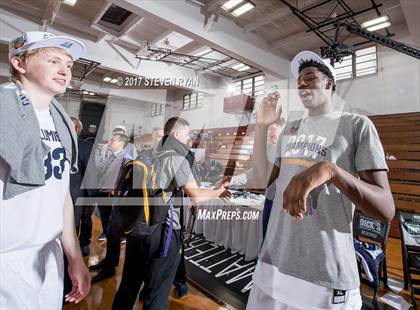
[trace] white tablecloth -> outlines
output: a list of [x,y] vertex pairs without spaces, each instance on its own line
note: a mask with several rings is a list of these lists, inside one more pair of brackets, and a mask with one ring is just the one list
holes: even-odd
[[[264,201],[264,196],[253,196],[246,199],[241,197],[232,199],[227,203],[218,199],[207,201],[199,205],[198,208],[209,211],[216,211],[221,209],[223,211],[241,211],[241,215],[245,211],[254,211],[258,213],[258,219],[249,219],[245,220],[231,219],[227,220],[220,217],[216,219],[200,220],[197,217],[194,228],[195,234],[203,234],[206,239],[218,245],[231,249],[233,253],[238,252],[245,256],[245,260],[251,260],[257,257],[262,243],[262,213]],[[185,207],[184,218],[184,222],[187,226],[189,215],[189,210]]]

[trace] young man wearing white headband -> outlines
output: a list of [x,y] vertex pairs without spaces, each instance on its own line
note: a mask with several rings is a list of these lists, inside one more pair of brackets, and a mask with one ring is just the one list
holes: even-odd
[[299,96],[308,113],[308,117],[287,123],[279,142],[276,165],[268,163],[265,144],[268,125],[280,117],[282,107],[276,108],[280,96],[277,91],[264,98],[257,116],[254,150],[254,173],[263,186],[276,182],[276,193],[266,236],[253,278],[254,282],[248,301],[247,309],[360,309],[362,305],[359,289],[359,280],[352,238],[352,219],[355,206],[368,215],[388,222],[393,218],[395,209],[386,173],[387,169],[383,149],[373,124],[367,117],[334,110],[333,94],[336,85],[334,68],[314,53],[306,51],[298,54],[292,61],[292,72],[297,81]]
[[65,296],[66,301],[79,303],[88,293],[90,288],[90,275],[83,261],[75,232],[72,201],[69,192],[69,179],[70,171],[77,171],[77,139],[72,121],[53,96],[65,92],[71,78],[71,70],[73,63],[85,50],[84,44],[75,39],[38,31],[28,32],[12,41],[9,48],[10,69],[13,82],[0,86],[0,265],[0,309],[58,309],[62,307],[63,277],[63,250],[68,259],[69,265],[68,270],[73,286],[71,292]]

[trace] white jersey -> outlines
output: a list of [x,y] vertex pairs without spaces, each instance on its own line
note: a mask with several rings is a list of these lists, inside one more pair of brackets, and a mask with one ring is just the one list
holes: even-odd
[[6,162],[0,158],[0,254],[34,247],[41,246],[61,236],[63,228],[63,214],[66,195],[69,189],[69,170],[70,164],[65,160],[64,153],[64,149],[57,134],[53,120],[48,109],[47,111],[36,111],[40,127],[41,140],[51,148],[44,161],[45,173],[45,185],[23,193],[16,196],[8,200],[3,200],[3,192],[10,169]]

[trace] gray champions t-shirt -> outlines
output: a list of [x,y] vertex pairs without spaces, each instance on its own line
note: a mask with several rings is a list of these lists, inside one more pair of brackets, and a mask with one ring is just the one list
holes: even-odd
[[[188,162],[185,157],[183,157],[174,152],[174,156],[168,156],[160,161],[161,167],[157,172],[156,178],[157,188],[166,189],[167,192],[173,192],[174,188],[179,188],[190,182],[196,182]],[[175,207],[173,215],[174,229],[181,229],[180,220],[180,208]],[[170,222],[170,209],[168,212],[168,217],[166,221],[169,226]]]
[[267,234],[260,256],[263,262],[276,266],[280,272],[292,276],[329,288],[347,290],[359,287],[359,279],[352,239],[352,222],[354,207],[350,200],[333,185],[324,185],[312,191],[307,201],[308,211],[302,220],[297,220],[282,211],[283,193],[292,178],[313,164],[323,160],[331,161],[356,177],[358,171],[375,169],[387,170],[383,149],[373,124],[367,117],[348,113],[332,112],[320,116],[308,117],[300,121],[289,123],[279,143],[278,152],[281,152],[280,174],[276,182],[276,193]]

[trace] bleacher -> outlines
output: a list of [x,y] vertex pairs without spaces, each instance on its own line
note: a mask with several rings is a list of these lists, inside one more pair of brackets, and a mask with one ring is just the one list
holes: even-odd
[[254,139],[249,126],[248,128],[244,127],[239,129],[235,128],[219,129],[220,130],[213,129],[214,136],[209,147],[207,158],[214,159],[221,163],[226,168],[225,175],[239,174],[244,172],[251,168],[252,164],[252,156]]
[[[379,136],[384,147],[385,154],[395,157],[395,160],[387,160],[389,169],[388,177],[393,195],[395,204],[397,211],[412,212],[420,213],[420,112],[415,113],[409,113],[369,116],[378,130]],[[391,227],[390,236],[399,237],[399,230],[397,217],[395,217]]]

